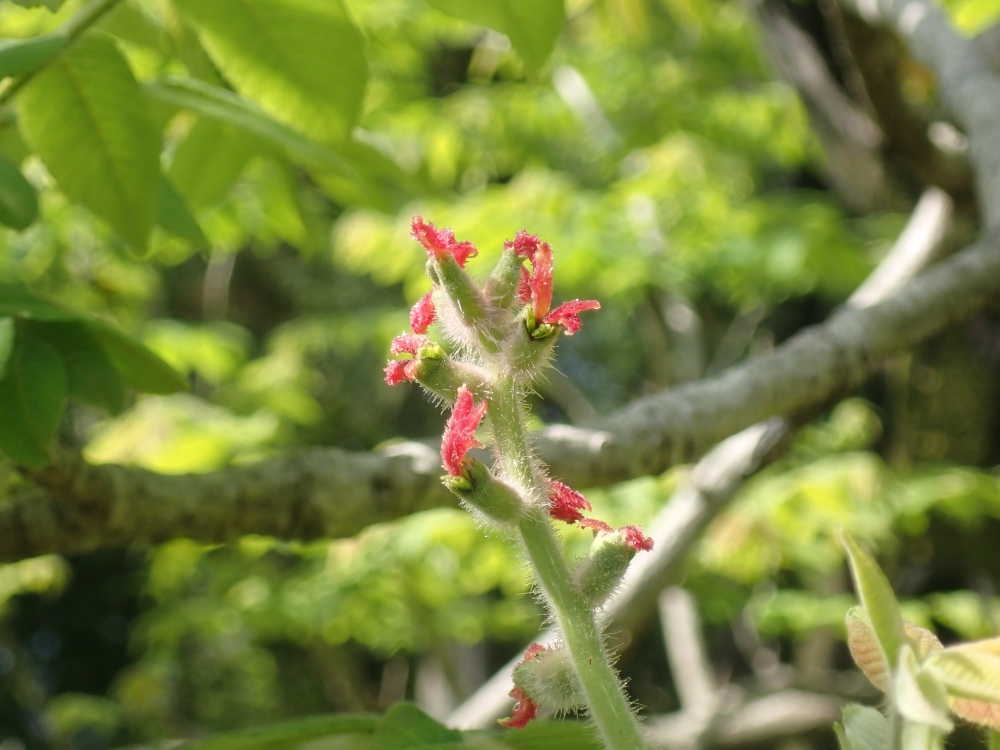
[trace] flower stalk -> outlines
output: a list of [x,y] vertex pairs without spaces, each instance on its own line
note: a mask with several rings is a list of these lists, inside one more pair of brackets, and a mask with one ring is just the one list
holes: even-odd
[[[637,750],[647,746],[598,627],[595,612],[619,583],[633,555],[653,545],[636,526],[615,530],[601,520],[584,516],[592,507],[581,494],[549,476],[532,450],[525,425],[525,392],[549,361],[559,334],[574,335],[581,326],[580,313],[601,308],[596,300],[577,300],[554,307],[552,246],[521,230],[505,247],[498,265],[484,284],[477,284],[464,270],[465,263],[477,253],[471,242],[458,242],[452,232],[415,217],[412,236],[428,251],[428,272],[434,287],[411,310],[411,332],[395,338],[390,352],[412,358],[388,362],[386,383],[416,382],[454,406],[442,440],[443,483],[485,523],[516,532],[534,572],[536,583],[561,630],[561,643],[551,648],[532,647],[513,673],[515,708],[503,725],[519,729],[534,718],[539,708],[555,711],[586,709],[608,750]],[[553,522],[577,523],[596,532],[590,556],[573,564],[566,561]],[[485,417],[490,427],[495,458],[492,470],[466,453],[481,444],[474,434]],[[424,334],[435,322],[462,351],[471,352],[468,361],[454,360]]]

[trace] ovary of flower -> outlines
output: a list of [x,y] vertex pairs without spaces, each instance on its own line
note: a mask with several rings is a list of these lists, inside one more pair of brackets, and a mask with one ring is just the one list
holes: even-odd
[[450,476],[459,477],[463,475],[462,463],[466,453],[473,447],[482,447],[481,443],[474,437],[474,433],[486,412],[488,404],[485,400],[480,405],[475,405],[473,396],[466,386],[462,385],[458,392],[454,408],[446,426],[442,441],[441,451],[443,466]]
[[436,319],[436,310],[432,299],[433,289],[418,300],[411,309],[410,314],[410,318],[411,328],[415,334],[423,334]]
[[411,228],[411,236],[425,248],[431,258],[442,260],[450,254],[460,267],[464,268],[468,258],[477,256],[477,250],[474,244],[470,242],[458,242],[452,230],[448,228],[437,229],[432,222],[425,222],[419,214],[412,219]]
[[549,484],[549,513],[552,518],[571,524],[583,520],[582,510],[590,511],[592,508],[589,502],[579,493],[559,481],[551,480]]
[[390,385],[395,385],[401,382],[415,380],[415,372],[418,362],[417,355],[421,348],[430,342],[428,337],[412,333],[403,333],[394,338],[390,346],[390,354],[395,355],[406,353],[413,355],[413,359],[405,360],[389,361],[385,369],[385,382]]

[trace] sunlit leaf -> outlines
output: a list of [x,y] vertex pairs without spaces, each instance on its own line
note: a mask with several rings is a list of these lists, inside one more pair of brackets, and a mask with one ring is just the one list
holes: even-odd
[[33,147],[66,194],[106,220],[137,250],[145,249],[154,221],[157,192],[159,188],[159,138],[149,120],[146,101],[127,64],[111,39],[90,33],[81,39],[34,78],[18,96],[20,125],[26,140]]
[[185,17],[196,29],[212,59],[234,86],[280,120],[324,142],[335,142],[348,138],[358,116],[367,77],[363,38],[338,0],[179,0],[178,5]]
[[35,189],[24,177],[16,165],[5,158],[0,157],[0,223],[18,230],[25,229],[34,222],[38,214],[38,203]]
[[[370,145],[356,139],[337,144],[335,150],[310,139],[274,119],[255,104],[230,91],[191,79],[167,77],[146,84],[146,91],[155,100],[190,110],[204,117],[232,125],[245,132],[261,138],[310,171],[318,183],[334,197],[348,204],[370,205],[385,210],[395,205],[387,195],[412,187],[412,179],[395,163]],[[195,171],[196,165],[190,164],[187,171]]]
[[58,352],[43,340],[19,334],[0,385],[0,450],[13,460],[33,468],[39,468],[49,463],[51,445],[63,411],[67,388],[66,372]]
[[200,115],[230,124],[268,141],[295,158],[307,161],[318,161],[321,165],[343,170],[353,170],[344,159],[329,149],[305,137],[291,128],[279,122],[255,104],[230,91],[195,80],[172,77],[165,77],[144,85],[147,93],[157,100],[190,110]]

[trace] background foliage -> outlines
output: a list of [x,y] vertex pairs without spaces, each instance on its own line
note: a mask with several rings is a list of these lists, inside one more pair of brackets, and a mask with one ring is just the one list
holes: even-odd
[[[492,256],[521,227],[553,242],[563,298],[598,298],[604,309],[560,348],[559,369],[536,399],[537,422],[581,422],[648,392],[714,372],[774,345],[839,305],[885,252],[919,191],[899,186],[872,213],[856,214],[829,188],[828,165],[795,91],[770,73],[749,4],[731,0],[512,0],[490,4],[459,0],[139,0],[0,3],[0,159],[0,394],[0,450],[19,464],[43,465],[55,434],[96,462],[132,463],[166,473],[201,472],[315,444],[367,450],[394,438],[435,434],[441,415],[414,390],[385,388],[380,376],[390,338],[405,327],[408,304],[426,291],[422,254],[408,238],[408,218],[420,212]],[[0,748],[99,748],[248,727],[315,713],[378,710],[412,697],[441,714],[532,638],[543,617],[506,541],[486,537],[458,510],[439,510],[369,529],[355,539],[305,544],[252,536],[220,548],[178,538],[157,548],[109,550],[69,559],[47,556],[0,567]],[[1000,529],[998,323],[986,316],[927,345],[806,429],[789,456],[753,480],[703,538],[690,561],[686,586],[696,594],[717,670],[738,682],[792,663],[801,680],[838,694],[859,690],[833,678],[849,664],[838,642],[851,595],[831,528],[843,526],[883,551],[908,617],[948,638],[982,638],[1000,629],[997,558],[988,542]],[[638,630],[621,663],[637,700],[653,715],[678,705],[656,628]],[[602,517],[614,524],[651,519],[685,469],[587,493]],[[952,2],[952,17],[970,33],[997,19],[991,2]],[[927,74],[913,66],[905,83],[915,106],[941,118]],[[21,482],[10,462],[0,465],[0,489],[14,491]],[[568,530],[570,555],[587,540]],[[812,3],[788,5],[808,17]]]

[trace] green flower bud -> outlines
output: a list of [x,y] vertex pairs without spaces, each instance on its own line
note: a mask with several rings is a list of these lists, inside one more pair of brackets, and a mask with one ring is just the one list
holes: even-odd
[[477,511],[489,520],[503,524],[515,521],[522,511],[523,503],[517,492],[505,483],[494,477],[486,465],[467,456],[462,462],[462,472],[459,476],[447,475],[442,478],[443,484],[461,500],[464,504]]

